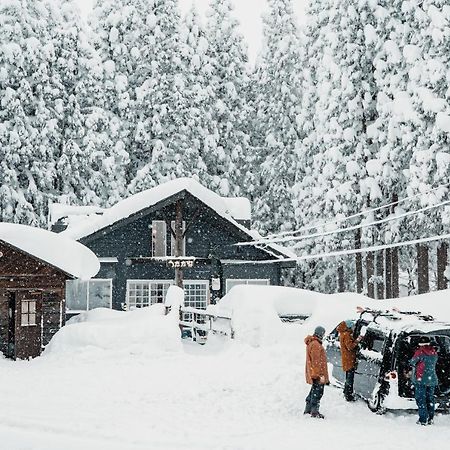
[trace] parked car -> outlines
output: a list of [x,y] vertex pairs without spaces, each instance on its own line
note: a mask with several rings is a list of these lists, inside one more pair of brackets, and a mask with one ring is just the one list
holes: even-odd
[[[361,330],[366,332],[357,355],[357,366],[355,374],[354,389],[356,395],[366,400],[370,411],[381,413],[387,410],[405,409],[417,409],[414,397],[414,387],[410,380],[411,370],[409,363],[418,345],[419,337],[425,335],[430,337],[439,355],[436,369],[439,381],[439,385],[436,391],[437,408],[448,411],[450,407],[450,323],[436,321],[430,316],[425,316],[415,312],[385,311],[376,311],[365,308],[361,313],[360,318],[354,322],[354,331],[355,337],[361,334]],[[329,362],[333,365],[332,375],[338,386],[342,386],[345,381],[345,373],[342,368],[339,337],[336,328],[326,337],[326,349]]]

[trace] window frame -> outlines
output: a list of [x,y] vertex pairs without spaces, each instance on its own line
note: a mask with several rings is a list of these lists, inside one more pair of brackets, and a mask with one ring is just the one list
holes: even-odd
[[[186,223],[183,219],[182,225],[183,241],[182,253],[181,257],[185,257],[186,255]],[[175,238],[171,231],[169,229],[170,237],[170,255],[171,257],[175,257]],[[174,231],[175,229],[175,221],[171,221],[171,226]]]
[[87,300],[87,311],[89,311],[90,310],[89,305],[89,287],[91,283],[101,282],[105,282],[105,281],[109,282],[109,293],[110,301],[109,308],[112,309],[112,294],[113,282],[112,278],[93,278],[89,280],[88,279]]
[[[25,298],[20,300],[20,326],[23,327],[27,327],[38,326],[37,319],[37,300],[35,299],[29,299]],[[33,303],[34,305],[34,310],[32,313],[30,310],[30,304]],[[34,323],[30,323],[30,317],[34,315]],[[23,307],[26,303],[27,305],[27,311],[24,312]],[[27,317],[27,321],[25,324],[23,320],[25,315]]]
[[[162,258],[167,257],[167,223],[163,220],[152,220],[150,229],[151,231],[151,256],[154,258]],[[163,229],[162,236],[164,239],[164,243],[161,247],[165,250],[163,255],[157,255],[155,254],[156,244],[155,246],[156,240],[156,235],[154,235],[154,230],[157,228],[153,225],[157,223],[159,223],[163,225]]]
[[[248,285],[265,286],[269,286],[271,285],[270,281],[272,281],[268,278],[264,278],[258,279],[260,278],[243,279],[227,278],[226,280],[225,293],[228,293],[231,288],[229,288],[229,282],[241,282],[240,285]],[[250,281],[263,281],[267,282],[265,284],[259,283],[256,284],[248,283]]]
[[[66,293],[65,298],[66,296],[65,302],[66,300],[66,312],[69,313],[79,313],[83,312],[90,311],[89,306],[89,284],[92,282],[103,282],[108,281],[109,283],[110,293],[110,303],[109,308],[112,309],[112,299],[113,279],[111,278],[92,278],[92,279],[85,281],[86,285],[86,309],[70,309],[67,307],[67,291]],[[70,281],[74,281],[83,282],[82,280],[67,280]],[[66,292],[67,288],[66,286]]]
[[[148,288],[149,296],[149,302],[148,306],[156,304],[151,302],[151,284],[169,284],[171,286],[175,284],[174,279],[160,279],[156,280],[140,279],[127,279],[126,288],[126,302],[127,310],[130,310],[130,284],[134,283],[139,284],[147,284]],[[183,286],[185,290],[185,285],[198,285],[205,286],[206,298],[206,308],[210,303],[210,280],[195,280],[187,279],[183,281]]]

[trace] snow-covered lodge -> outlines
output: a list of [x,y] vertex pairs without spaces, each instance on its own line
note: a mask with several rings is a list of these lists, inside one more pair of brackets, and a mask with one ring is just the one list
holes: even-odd
[[72,280],[67,283],[66,301],[68,314],[100,307],[119,309],[133,309],[164,302],[166,293],[170,285],[175,283],[176,276],[181,276],[185,294],[185,305],[202,308],[215,301],[237,284],[280,285],[283,268],[292,267],[292,262],[284,261],[293,256],[291,252],[277,245],[259,246],[255,245],[241,246],[234,245],[243,242],[250,242],[261,237],[251,229],[251,203],[245,198],[224,198],[207,189],[192,179],[183,178],[174,180],[132,196],[105,210],[56,207],[52,209],[52,229],[77,240],[93,251],[100,260],[101,267],[97,276],[89,281]]
[[0,223],[0,350],[5,356],[15,359],[25,359],[38,356],[53,336],[65,324],[65,294],[66,282],[79,278],[87,279],[95,275],[99,269],[99,262],[94,254],[78,242],[48,231],[23,225]]

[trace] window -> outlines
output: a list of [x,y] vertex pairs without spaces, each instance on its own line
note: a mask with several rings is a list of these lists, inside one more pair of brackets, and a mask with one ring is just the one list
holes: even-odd
[[[182,247],[182,251],[180,256],[185,256],[186,244],[186,239],[184,235],[185,231],[185,222],[184,220],[182,224],[183,240]],[[171,232],[171,256],[175,256],[175,238]],[[175,231],[175,221],[172,221],[171,224],[172,229]]]
[[102,307],[105,308],[112,308],[112,280],[97,279],[93,279],[88,282],[88,306],[87,304],[89,310]]
[[166,225],[165,221],[153,221],[151,229],[152,235],[152,257],[165,257],[167,254]]
[[112,308],[112,279],[92,279],[88,281],[74,280],[70,280],[66,282],[66,302],[67,310],[72,311],[84,311],[102,307],[107,308]]
[[[159,303],[164,303],[167,292],[170,286],[174,284],[174,280],[127,280],[127,305],[130,310],[144,307]],[[188,306],[200,309],[206,309],[208,303],[209,289],[209,281],[196,281],[184,280],[185,300],[185,306]]]
[[[186,307],[190,307],[198,309],[204,309],[206,310],[208,303],[209,283],[202,281],[185,281],[184,284],[185,297],[184,304]],[[192,321],[192,313],[182,313],[182,320],[186,322]]]
[[199,281],[198,282],[192,281],[187,281],[184,283],[185,299],[185,306],[194,308],[199,309],[206,309],[208,302],[208,295],[209,287],[207,282]]
[[268,279],[227,279],[226,282],[226,292],[228,293],[231,288],[237,285],[270,285],[270,280]]
[[66,306],[68,310],[77,311],[82,311],[87,310],[88,290],[88,282],[84,282],[79,280],[68,280],[66,283]]
[[36,324],[36,300],[27,300],[25,299],[21,301],[21,326],[35,326]]
[[164,303],[165,298],[168,289],[173,282],[174,281],[146,281],[128,280],[127,285],[127,301],[129,309],[133,309],[145,307],[158,303]]
[[[165,221],[158,220],[156,221],[152,221],[151,229],[152,237],[152,257],[158,257],[175,256],[175,238],[172,233],[172,232],[167,226]],[[182,250],[181,256],[185,256],[185,237],[183,237]],[[171,227],[174,232],[175,229],[175,221],[171,221]],[[182,231],[184,235],[185,229],[185,223],[183,220]],[[167,248],[169,241],[170,243],[170,248]]]
[[385,339],[385,336],[381,334],[371,331],[373,330],[368,330],[362,342],[364,347],[368,350],[374,351],[375,352],[382,353],[382,351]]

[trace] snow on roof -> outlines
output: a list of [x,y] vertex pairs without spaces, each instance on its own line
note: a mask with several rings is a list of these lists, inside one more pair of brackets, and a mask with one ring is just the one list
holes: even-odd
[[[182,191],[186,191],[201,201],[216,212],[216,213],[230,222],[253,239],[260,237],[257,233],[249,230],[237,222],[233,216],[233,211],[243,217],[248,216],[249,204],[246,206],[243,199],[224,199],[217,194],[203,186],[195,180],[191,178],[179,178],[141,192],[124,199],[105,211],[102,216],[96,216],[69,227],[64,231],[61,234],[78,240],[82,238],[90,235],[115,223],[156,204]],[[295,257],[294,253],[280,246],[270,244],[263,249],[270,253],[270,249],[282,254],[285,257]],[[280,256],[271,254],[274,256],[280,258]]]
[[102,214],[104,211],[104,209],[96,206],[76,206],[57,203],[49,204],[49,224],[52,225],[62,218],[74,216],[83,216],[85,217],[94,214]]
[[228,210],[230,215],[237,220],[246,220],[251,221],[251,206],[250,202],[247,198],[241,197],[237,197],[235,198],[223,198]]
[[25,225],[6,223],[0,223],[0,240],[41,260],[53,266],[74,277],[84,279],[88,279],[96,275],[100,268],[100,264],[94,253],[86,247],[78,242],[67,237],[46,230]]

